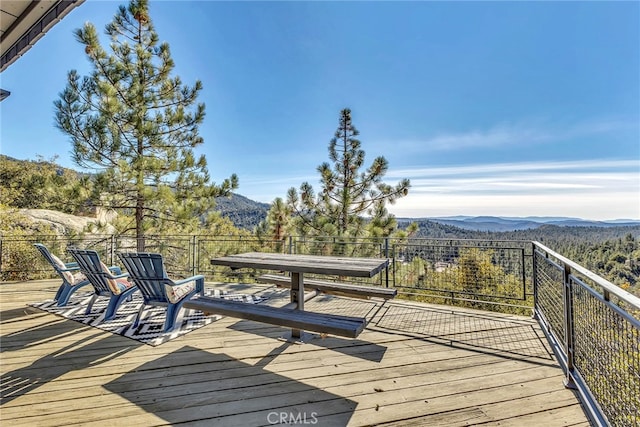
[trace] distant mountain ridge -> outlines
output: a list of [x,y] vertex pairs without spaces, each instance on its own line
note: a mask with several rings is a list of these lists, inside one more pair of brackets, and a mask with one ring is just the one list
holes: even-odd
[[[552,216],[534,216],[518,217],[458,215],[454,216],[409,218],[397,218],[401,228],[411,222],[423,223],[426,228],[432,227],[436,224],[453,227],[463,231],[506,232],[538,229],[544,226],[573,227],[595,227],[604,228],[634,226],[640,226],[640,220],[626,219],[619,219],[603,221],[595,221],[572,217]],[[253,230],[266,216],[271,204],[255,201],[234,192],[230,197],[217,197],[215,210],[232,221],[236,227]],[[7,161],[28,164],[50,163],[56,166],[60,173],[68,171],[79,176],[88,175],[88,172],[81,172],[60,166],[47,160],[21,160],[0,154],[0,161]],[[453,230],[445,231],[438,231],[449,235]]]
[[219,212],[222,216],[230,219],[236,227],[251,230],[261,222],[265,218],[270,207],[269,204],[254,201],[236,193],[232,193],[231,197],[216,197],[216,203],[215,210]]
[[413,218],[398,218],[399,222],[424,221],[424,220],[431,221],[446,225],[454,226],[465,230],[484,231],[512,231],[532,229],[536,229],[544,225],[553,225],[563,227],[607,227],[630,226],[640,225],[640,220],[621,219],[602,221],[585,220],[580,218],[566,217],[505,217],[483,216],[461,216],[443,217]]
[[[601,221],[587,220],[573,217],[551,216],[504,217],[500,216],[471,216],[460,215],[447,217],[397,218],[401,228],[412,221],[421,223],[430,222],[455,227],[462,230],[496,232],[505,232],[537,229],[544,226],[573,227],[603,227],[601,228],[632,226],[640,226],[640,220],[620,219]],[[237,227],[251,230],[261,222],[266,216],[271,204],[257,202],[239,194],[233,193],[231,197],[222,197],[216,198],[216,209],[225,217],[229,218]]]

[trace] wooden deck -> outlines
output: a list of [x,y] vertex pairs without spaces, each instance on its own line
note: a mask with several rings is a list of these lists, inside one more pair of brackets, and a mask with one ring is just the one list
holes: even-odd
[[[34,281],[0,284],[1,405],[0,422],[3,426],[37,426],[106,425],[149,426],[182,424],[212,426],[316,425],[321,426],[460,426],[464,425],[549,426],[590,425],[575,394],[562,386],[563,375],[537,323],[528,318],[398,301],[382,303],[325,296],[307,303],[307,309],[350,315],[367,315],[372,323],[357,339],[318,338],[301,346],[277,340],[287,329],[227,317],[155,348],[31,308],[26,304],[54,297],[57,281]],[[255,285],[226,285],[240,292],[273,292],[269,304],[279,304],[279,290]]]

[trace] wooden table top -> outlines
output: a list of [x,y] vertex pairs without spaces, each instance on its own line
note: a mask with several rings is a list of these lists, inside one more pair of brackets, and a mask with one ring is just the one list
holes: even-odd
[[212,265],[226,266],[234,269],[241,268],[252,268],[285,271],[297,273],[311,273],[359,277],[372,277],[388,266],[388,259],[382,258],[363,258],[328,256],[267,253],[266,253],[252,252],[215,258],[210,261]]

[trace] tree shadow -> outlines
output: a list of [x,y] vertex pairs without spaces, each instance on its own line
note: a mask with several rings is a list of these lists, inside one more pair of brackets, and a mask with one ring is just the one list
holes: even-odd
[[[45,384],[70,372],[77,371],[114,359],[144,344],[113,335],[96,340],[99,336],[104,335],[105,331],[96,331],[96,333],[82,338],[52,352],[35,361],[30,365],[11,371],[3,372],[0,378],[0,404],[3,405],[40,387]],[[24,340],[33,344],[42,342],[42,337],[47,336],[48,324],[47,326],[28,329],[19,334],[11,334],[3,338],[3,348],[7,343],[11,346],[13,340]],[[53,335],[46,341],[53,341],[82,331],[78,329],[76,322],[66,320],[61,323],[70,324],[69,328],[56,326],[57,335]],[[125,341],[129,345],[122,345]]]
[[[380,363],[388,347],[358,339],[346,338],[330,335],[325,336],[315,333],[305,333],[302,345],[307,344],[328,349],[365,360]],[[321,295],[306,303],[305,309],[316,312],[346,316],[364,317],[369,322],[374,318],[382,306],[381,302],[339,297],[328,295]],[[290,336],[291,330],[285,327],[281,327],[245,320],[240,320],[227,328],[239,331],[276,339],[287,340]],[[288,289],[272,288],[258,294],[266,298],[265,304],[273,306],[282,306],[288,303]],[[262,364],[266,366],[278,353],[277,351],[262,358]]]
[[[185,347],[149,362],[105,385],[106,389],[121,396],[144,410],[174,425],[186,422],[205,425],[242,426],[283,424],[315,424],[324,417],[330,417],[334,426],[347,425],[357,406],[356,402],[279,374],[266,370],[259,364],[251,365],[223,353],[213,353],[189,346]],[[135,416],[118,418],[120,422],[133,425],[140,422]],[[184,363],[188,353],[188,364]]]
[[17,321],[22,321],[26,317],[30,317],[39,314],[46,315],[46,313],[34,307],[28,306],[7,310],[0,311],[0,323],[6,324]]
[[[291,345],[307,345],[329,349],[346,355],[377,363],[381,361],[386,353],[387,347],[360,339],[344,338],[330,335],[324,336],[314,333],[304,333],[303,343],[295,344],[286,341],[284,347]],[[247,333],[251,333],[260,336],[272,338],[276,340],[285,341],[289,339],[291,332],[290,328],[267,325],[262,328],[256,328],[255,325],[264,325],[252,321],[244,320],[240,320],[227,328]],[[263,358],[261,364],[265,366],[280,353],[274,350],[273,352]]]
[[[16,351],[50,342],[85,331],[91,327],[59,317],[51,318],[51,314],[30,307],[23,308],[10,311],[19,311],[35,310],[38,312],[33,314],[33,316],[48,316],[53,320],[1,336],[0,340],[3,344],[0,348],[1,353],[12,351]],[[2,326],[8,323],[3,315]],[[24,320],[22,316],[16,316],[13,320],[17,319]]]
[[421,307],[394,302],[385,308],[370,326],[377,331],[402,335],[433,342],[514,359],[528,358],[533,364],[535,359],[539,359],[540,364],[554,364],[553,351],[547,342],[542,332],[536,330],[535,322],[528,318],[507,317],[483,311],[458,310],[450,307]]

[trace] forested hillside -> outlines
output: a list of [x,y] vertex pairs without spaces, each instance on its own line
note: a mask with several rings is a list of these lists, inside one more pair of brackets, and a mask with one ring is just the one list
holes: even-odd
[[[624,288],[633,290],[636,294],[640,293],[640,225],[599,227],[595,226],[587,227],[544,225],[534,229],[501,232],[473,231],[424,219],[417,221],[419,229],[412,237],[421,238],[504,240],[538,241],[553,250],[569,258]],[[50,209],[77,215],[94,215],[90,201],[93,190],[91,176],[58,166],[54,161],[20,161],[0,155],[0,208]],[[251,231],[267,214],[270,205],[256,202],[234,193],[230,198],[224,197],[216,198],[216,210],[224,217],[229,219],[236,228]],[[399,221],[400,228],[406,227],[408,222]]]
[[253,230],[266,216],[270,206],[269,204],[256,202],[238,194],[233,193],[231,197],[220,197],[216,198],[216,205],[215,209],[220,212],[222,216],[231,220],[236,227],[243,228],[249,230]]
[[537,241],[562,255],[595,272],[627,290],[632,290],[636,295],[640,294],[640,225],[628,226],[592,227],[582,227],[547,225],[534,229],[503,232],[492,232],[467,230],[427,220],[420,220],[419,225],[419,232],[413,237],[432,238],[502,240]]
[[16,208],[35,209],[49,209],[71,214],[86,214],[90,206],[89,201],[93,187],[89,175],[65,168],[55,164],[55,159],[49,160],[40,159],[36,161],[21,161],[0,154],[0,206]]
[[[91,174],[83,173],[56,165],[55,159],[30,161],[18,160],[0,154],[0,206],[25,209],[48,209],[76,215],[92,215],[95,209],[91,205],[90,199],[94,190]],[[216,205],[214,209],[224,217],[229,219],[238,228],[252,230],[260,221],[264,219],[269,208],[268,204],[256,202],[245,197],[234,193],[231,197],[216,197]]]
[[[515,240],[538,241],[551,249],[560,252],[576,247],[582,249],[584,244],[595,244],[609,240],[615,240],[630,234],[636,237],[640,236],[640,225],[599,227],[595,226],[586,227],[570,226],[561,226],[545,224],[535,229],[493,232],[463,229],[429,220],[418,220],[419,230],[413,237],[437,238],[487,239],[492,240]],[[401,227],[407,223],[400,223]]]

